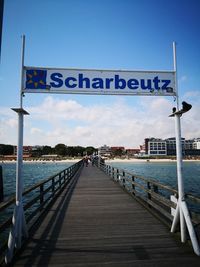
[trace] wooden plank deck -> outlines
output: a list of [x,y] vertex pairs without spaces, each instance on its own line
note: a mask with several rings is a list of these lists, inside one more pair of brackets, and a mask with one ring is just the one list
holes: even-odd
[[45,219],[40,225],[35,233],[31,238],[23,252],[18,257],[14,266],[49,266],[53,267],[60,266],[80,267],[101,266],[111,267],[142,266],[177,266],[200,266],[200,258],[196,256],[188,245],[181,245],[174,237],[165,226],[160,223],[157,219],[146,210],[129,195],[125,193],[122,189],[96,167],[90,166],[84,168],[72,194],[67,196],[65,189],[51,209]]

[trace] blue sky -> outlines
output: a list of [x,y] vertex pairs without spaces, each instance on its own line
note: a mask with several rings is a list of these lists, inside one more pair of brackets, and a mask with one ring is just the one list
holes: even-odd
[[[94,0],[41,0],[30,1],[26,0],[5,0],[0,73],[0,143],[17,144],[17,121],[16,114],[9,109],[19,106],[20,72],[21,35],[26,34],[25,65],[32,66],[63,68],[125,69],[130,70],[173,70],[173,63],[172,42],[177,41],[178,84],[180,99],[187,101],[193,105],[192,110],[182,118],[182,135],[187,138],[200,137],[200,99],[200,36],[199,32],[200,24],[200,0],[194,0]],[[168,117],[174,104],[174,99],[170,97],[101,96],[26,94],[24,101],[24,107],[30,112],[30,116],[25,117],[24,138],[24,144],[29,145],[46,144],[54,146],[58,143],[64,143],[68,145],[99,146],[104,144],[111,145],[122,145],[128,147],[137,147],[143,143],[143,138],[151,136],[165,138],[174,136],[174,120]]]

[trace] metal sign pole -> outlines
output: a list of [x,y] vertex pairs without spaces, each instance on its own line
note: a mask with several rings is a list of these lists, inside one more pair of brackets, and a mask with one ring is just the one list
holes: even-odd
[[176,147],[177,165],[177,169],[178,191],[178,200],[175,214],[171,229],[171,232],[175,232],[177,224],[178,224],[179,220],[180,222],[181,242],[186,242],[186,225],[188,230],[194,251],[199,257],[200,255],[200,250],[195,232],[194,230],[185,199],[184,187],[182,173],[182,151],[181,128],[181,119],[180,119],[183,113],[187,112],[191,107],[191,105],[189,105],[185,102],[181,103],[189,106],[189,109],[183,105],[183,109],[179,110],[179,99],[177,81],[177,77],[176,54],[176,45],[177,44],[173,43],[174,66],[175,76],[175,82],[177,98],[176,97],[177,103],[177,110],[176,110],[169,116],[174,116],[175,118],[176,141]]
[[[177,114],[176,116],[175,114],[175,124],[176,142],[176,146],[177,166],[177,172],[178,188],[179,200],[183,200],[184,198],[184,188],[182,174],[182,149],[181,130],[181,123],[180,119],[181,115]],[[173,42],[173,55],[174,63],[175,79],[176,97],[177,111],[179,111],[179,94],[177,76],[177,63],[176,48],[176,44],[177,43]],[[182,211],[180,208],[179,212],[180,218],[181,236],[181,240],[183,243],[186,242],[186,230],[185,223]]]
[[12,110],[16,112],[18,115],[18,139],[17,152],[16,175],[16,204],[13,215],[13,219],[12,220],[13,226],[10,232],[8,240],[8,249],[5,258],[5,262],[7,263],[11,262],[13,256],[14,248],[14,247],[19,248],[21,247],[21,243],[22,237],[23,234],[26,238],[28,235],[25,218],[24,213],[22,198],[23,188],[22,169],[23,165],[23,123],[24,115],[29,115],[29,113],[23,109],[23,105],[22,101],[23,95],[22,96],[23,76],[24,58],[25,40],[25,36],[22,36],[22,42],[21,75],[21,79],[20,102],[20,108],[12,108]]

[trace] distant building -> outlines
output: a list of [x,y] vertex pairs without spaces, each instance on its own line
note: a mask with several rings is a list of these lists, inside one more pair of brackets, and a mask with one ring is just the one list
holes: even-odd
[[[23,156],[30,157],[31,157],[32,153],[32,148],[34,147],[30,146],[23,146]],[[14,155],[17,155],[17,146],[14,146]]]
[[[186,140],[185,138],[181,138],[182,147],[182,151],[183,155],[187,156],[191,156],[200,155],[200,138]],[[167,155],[176,155],[176,138],[174,137],[172,138],[170,138],[166,139],[167,145]]]
[[[167,155],[174,156],[176,155],[176,138],[174,137],[170,137],[172,138],[165,139],[165,140],[167,144]],[[184,146],[185,138],[181,138],[182,148],[182,150],[184,150]]]
[[111,147],[111,155],[114,156],[119,156],[120,157],[125,154],[125,147],[121,146],[114,146],[116,147]]
[[56,154],[52,154],[48,155],[44,155],[40,156],[44,159],[49,160],[55,160],[61,158]]
[[[17,159],[17,155],[5,155],[1,158],[4,160],[16,160]],[[23,155],[23,159],[29,159],[30,157],[30,155]]]
[[34,146],[32,146],[32,151],[35,151],[42,150],[44,146],[38,145]]
[[120,150],[125,151],[125,147],[121,146],[116,146],[114,147],[109,147],[111,148],[111,152],[112,151]]
[[110,157],[111,155],[111,148],[108,146],[105,145],[98,148],[98,154],[102,157]]
[[139,155],[140,151],[140,149],[132,148],[134,149],[126,149],[126,155],[129,157],[133,157],[137,155]]
[[153,138],[147,138],[149,139],[145,139],[145,151],[146,155],[153,156],[166,156],[167,154],[167,148],[166,141],[162,140],[163,139]]
[[[176,154],[176,139],[175,137],[171,137],[164,140],[156,138],[146,138],[144,141],[143,150],[145,151],[145,155],[154,156],[152,155],[159,156],[166,155],[171,156],[175,156]],[[181,140],[182,148],[182,152],[184,156],[195,156],[200,155],[200,138],[186,140],[186,139],[182,137]]]
[[193,149],[199,149],[200,151],[200,138],[197,138],[193,140]]
[[[140,150],[138,156],[143,156],[141,157],[148,155],[147,153],[149,152],[146,151],[146,147],[144,143],[143,145],[140,145]],[[147,149],[148,151],[148,148]]]
[[192,150],[193,149],[193,145],[194,141],[193,139],[191,140],[184,140],[184,142],[183,149],[186,150]]
[[183,154],[187,156],[200,156],[200,138],[196,138],[196,139],[189,140],[185,140],[184,152]]

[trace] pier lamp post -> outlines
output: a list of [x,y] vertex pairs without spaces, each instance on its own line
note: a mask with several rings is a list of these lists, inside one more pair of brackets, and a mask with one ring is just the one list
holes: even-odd
[[178,200],[176,209],[175,214],[171,228],[171,232],[175,232],[178,223],[180,222],[181,242],[184,243],[186,242],[186,227],[187,227],[192,244],[195,253],[199,256],[200,256],[200,250],[198,242],[190,216],[185,198],[184,187],[182,175],[182,152],[181,131],[181,118],[182,114],[190,110],[192,107],[191,105],[185,102],[182,102],[182,109],[177,111],[176,112],[176,108],[173,108],[173,113],[169,116],[175,118],[176,143],[177,166],[178,191]]
[[10,263],[13,257],[14,248],[20,248],[21,246],[22,236],[27,237],[28,233],[24,214],[23,203],[22,192],[23,194],[23,180],[22,176],[23,160],[23,127],[24,115],[30,115],[27,111],[23,109],[23,95],[22,91],[23,83],[23,75],[24,59],[25,41],[25,37],[23,34],[22,39],[22,46],[21,69],[21,79],[20,102],[20,108],[12,108],[18,115],[18,140],[17,151],[16,174],[16,202],[12,220],[12,228],[10,231],[8,241],[8,249],[6,254],[5,259],[6,264]]
[[23,191],[22,167],[23,163],[23,123],[24,115],[29,115],[29,113],[22,108],[12,108],[12,110],[16,112],[18,115],[18,139],[17,154],[16,175],[16,203],[13,215],[12,222],[13,226],[10,232],[8,240],[8,249],[5,258],[5,262],[8,263],[12,260],[14,249],[14,247],[19,248],[21,247],[22,236],[27,237],[28,233],[24,214],[23,203],[22,195]]
[[175,232],[178,223],[180,222],[181,242],[186,242],[186,227],[187,227],[192,244],[195,253],[200,257],[200,250],[196,235],[190,216],[185,199],[184,187],[182,175],[182,153],[181,130],[181,116],[185,113],[189,111],[192,107],[191,105],[185,102],[182,102],[182,109],[179,109],[179,96],[178,92],[177,71],[176,46],[176,42],[173,42],[173,52],[174,68],[175,78],[176,100],[176,108],[174,107],[171,115],[169,116],[175,118],[176,145],[177,167],[178,192],[178,199],[174,217],[171,228],[171,232]]

